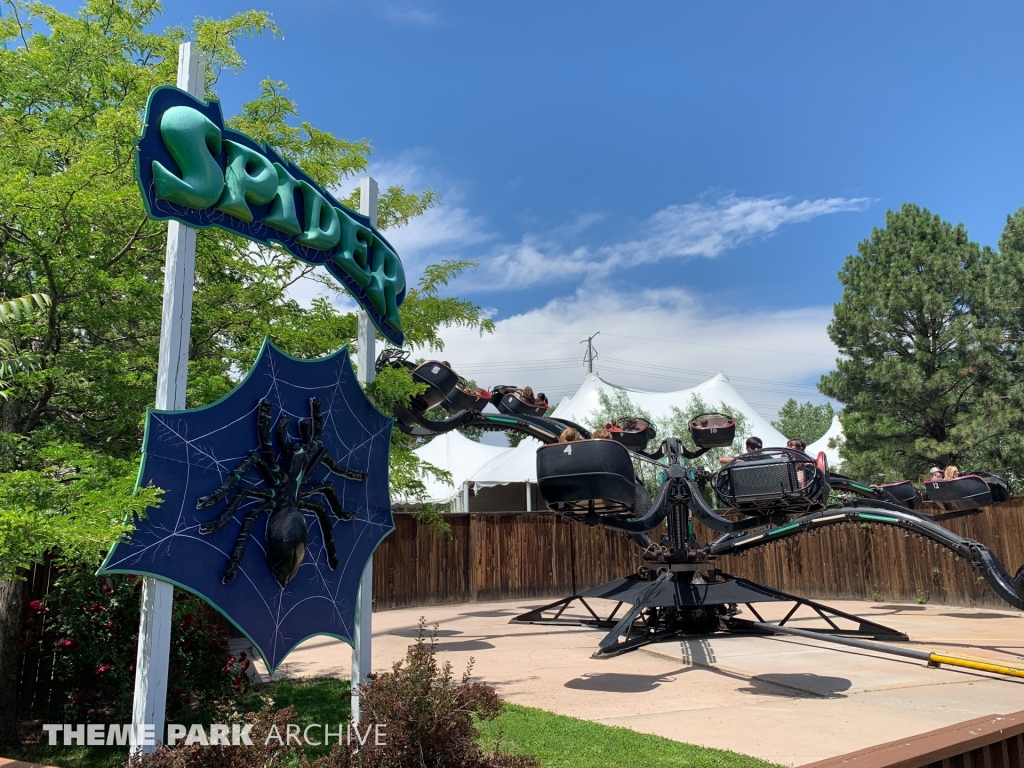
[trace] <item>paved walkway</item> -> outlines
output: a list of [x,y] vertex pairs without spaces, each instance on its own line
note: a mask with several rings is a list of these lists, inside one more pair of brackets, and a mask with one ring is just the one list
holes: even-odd
[[[474,676],[495,686],[508,701],[691,743],[729,749],[789,765],[799,765],[993,713],[1009,713],[1024,709],[1024,681],[944,668],[935,670],[917,662],[801,639],[727,636],[665,643],[606,660],[590,658],[602,633],[586,629],[507,624],[509,619],[544,600],[419,607],[374,613],[374,670],[383,671],[400,658],[416,636],[419,616],[438,623],[438,651],[460,671],[471,656],[475,658]],[[1024,665],[1024,614],[986,609],[831,601],[838,609],[876,619],[909,634],[911,647]],[[330,675],[348,677],[351,649],[338,641],[321,638],[305,642],[285,661],[277,676]]]

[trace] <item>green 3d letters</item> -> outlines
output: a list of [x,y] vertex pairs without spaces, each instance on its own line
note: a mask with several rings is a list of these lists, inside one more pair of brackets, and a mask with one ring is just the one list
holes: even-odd
[[160,135],[165,145],[181,171],[180,178],[157,161],[153,161],[153,180],[157,197],[192,208],[202,209],[211,206],[218,201],[224,186],[224,177],[215,157],[221,152],[221,131],[216,125],[198,110],[183,106],[175,106],[166,111],[160,120]]
[[261,154],[245,146],[230,140],[224,140],[227,151],[227,167],[225,173],[225,189],[216,208],[249,223],[253,221],[253,216],[248,204],[261,205],[268,203],[274,198],[278,188],[278,175],[272,163]]

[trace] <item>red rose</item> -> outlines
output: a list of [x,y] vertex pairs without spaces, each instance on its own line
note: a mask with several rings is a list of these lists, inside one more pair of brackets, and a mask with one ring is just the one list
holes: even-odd
[[96,669],[95,674],[98,676],[102,675],[109,671],[114,665],[108,663],[100,666]]
[[56,645],[56,647],[64,649],[72,649],[78,647],[78,642],[73,639],[67,639],[67,638],[59,641]]
[[46,611],[45,605],[39,600],[32,600],[29,604],[29,608],[33,611],[38,613],[42,613]]

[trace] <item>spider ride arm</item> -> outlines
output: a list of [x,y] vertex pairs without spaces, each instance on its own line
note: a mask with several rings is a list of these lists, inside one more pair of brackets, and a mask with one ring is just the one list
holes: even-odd
[[911,509],[899,503],[895,497],[883,488],[869,486],[842,475],[830,472],[830,486],[834,491],[850,493],[863,498],[875,500],[896,505],[900,511],[908,512],[924,520],[941,521],[979,514],[983,508],[946,512],[937,514],[933,514]]
[[688,496],[688,502],[690,510],[694,517],[706,526],[714,530],[725,533],[732,533],[746,530],[766,524],[764,518],[748,518],[737,520],[730,520],[717,513],[706,501],[701,490],[693,480],[686,478],[685,483]]
[[396,405],[394,411],[398,428],[407,434],[417,437],[429,437],[439,435],[464,427],[475,427],[488,431],[517,432],[536,439],[545,444],[556,443],[562,431],[568,426],[574,427],[586,437],[590,435],[589,431],[573,423],[548,417],[531,416],[524,414],[484,414],[478,411],[468,410],[460,411],[446,419],[439,421],[428,419],[421,413],[401,405]]
[[444,420],[438,421],[428,419],[420,413],[400,404],[395,404],[394,409],[397,425],[401,431],[415,437],[429,437],[446,433],[462,427],[468,426],[479,413],[475,411],[461,411]]
[[991,551],[979,542],[962,537],[935,523],[897,505],[874,501],[859,500],[842,507],[832,507],[794,519],[784,524],[749,533],[729,533],[720,537],[706,547],[707,554],[713,556],[737,554],[789,537],[828,526],[850,522],[889,525],[907,530],[926,538],[962,557],[983,576],[995,593],[1012,606],[1024,610],[1024,602],[1014,586],[1014,580]]
[[[671,510],[671,505],[679,500],[677,489],[680,476],[671,472],[678,469],[681,474],[682,468],[669,466],[670,476],[663,482],[648,511],[643,515],[634,519],[625,520],[610,518],[598,518],[594,516],[594,521],[598,526],[624,533],[632,541],[643,549],[647,549],[651,543],[646,533],[652,530],[663,522]],[[588,522],[585,518],[582,522]]]

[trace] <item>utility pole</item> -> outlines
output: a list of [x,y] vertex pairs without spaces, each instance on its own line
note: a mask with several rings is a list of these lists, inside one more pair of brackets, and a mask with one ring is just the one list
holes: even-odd
[[593,346],[592,341],[601,332],[597,332],[585,340],[580,342],[582,344],[587,343],[587,350],[582,361],[588,366],[588,373],[593,373],[593,364],[598,356],[597,350]]

